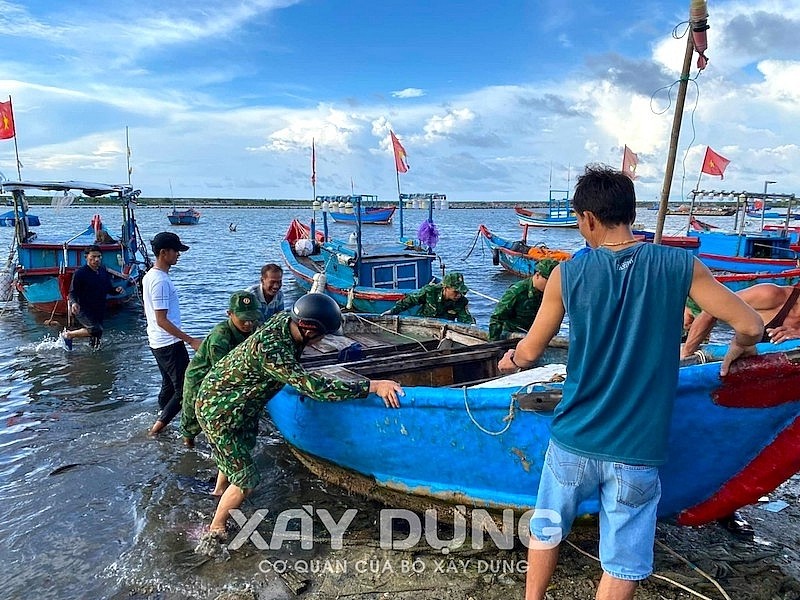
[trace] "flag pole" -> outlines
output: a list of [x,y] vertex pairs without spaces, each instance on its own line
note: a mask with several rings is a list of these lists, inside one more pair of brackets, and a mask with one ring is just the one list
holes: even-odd
[[692,56],[694,48],[691,26],[687,32],[687,41],[677,97],[667,162],[661,194],[656,227],[654,238],[654,243],[659,244],[661,242],[674,170],[683,111],[684,107]]
[[402,240],[404,236],[404,231],[403,208],[403,200],[401,195],[399,175],[399,170],[398,172],[396,168],[396,179],[398,198],[399,203],[400,225],[400,239]]
[[17,128],[16,119],[14,119],[13,106],[11,95],[9,95],[9,106],[13,122],[14,141],[15,151],[16,164],[18,173],[18,180],[21,181],[22,180],[21,173],[21,163],[19,157],[17,138]]

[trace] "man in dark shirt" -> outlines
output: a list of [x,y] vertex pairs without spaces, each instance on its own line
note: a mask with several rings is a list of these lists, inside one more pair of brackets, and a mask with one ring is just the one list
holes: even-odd
[[123,292],[123,288],[119,286],[114,287],[108,272],[102,264],[102,253],[100,247],[96,245],[90,245],[86,251],[86,265],[77,269],[73,276],[69,296],[69,311],[82,327],[79,329],[70,331],[66,329],[62,332],[62,338],[67,348],[72,349],[72,340],[76,338],[89,337],[91,346],[97,347],[103,332],[103,324],[106,306],[106,298],[108,294],[119,294]]

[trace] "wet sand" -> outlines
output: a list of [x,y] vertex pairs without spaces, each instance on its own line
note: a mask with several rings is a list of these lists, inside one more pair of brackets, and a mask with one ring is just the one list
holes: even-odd
[[[364,511],[347,531],[341,550],[331,550],[326,536],[315,537],[315,548],[305,552],[298,547],[289,553],[257,550],[251,542],[230,553],[230,560],[201,558],[190,553],[191,534],[183,540],[182,567],[173,571],[173,577],[143,585],[128,585],[112,599],[168,600],[190,598],[222,600],[323,599],[350,598],[364,599],[411,598],[418,600],[503,600],[524,598],[525,548],[518,544],[513,550],[499,550],[490,544],[482,550],[473,550],[468,542],[445,554],[423,542],[406,551],[382,549]],[[750,600],[795,600],[800,597],[800,476],[796,476],[770,495],[769,500],[782,500],[789,505],[778,513],[764,510],[765,502],[741,510],[757,531],[754,540],[740,539],[714,523],[694,529],[660,521],[657,532],[655,575],[642,584],[634,597],[638,600],[688,599],[695,598]],[[547,597],[551,600],[581,600],[593,598],[602,570],[591,556],[597,556],[597,526],[589,519],[574,530],[562,546],[561,557]]]

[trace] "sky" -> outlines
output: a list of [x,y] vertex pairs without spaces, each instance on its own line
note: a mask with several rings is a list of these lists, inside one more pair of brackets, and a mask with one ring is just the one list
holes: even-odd
[[[529,201],[547,199],[549,190],[570,189],[586,164],[602,162],[621,169],[624,144],[638,154],[636,189],[639,201],[655,201],[662,189],[686,40],[689,0],[505,0],[495,3],[471,0],[406,0],[400,3],[370,0],[69,0],[0,1],[0,102],[12,97],[22,179],[127,182],[126,127],[130,146],[131,181],[146,197],[311,198],[311,145],[316,147],[316,194],[366,193],[396,199],[398,185],[389,133],[393,129],[405,148],[411,170],[398,176],[401,193],[443,192],[453,201],[482,200]],[[670,199],[679,202],[696,186],[707,145],[730,161],[723,179],[703,174],[698,189],[761,192],[786,193],[800,192],[800,3],[795,0],[709,0],[708,65],[701,73],[692,59]],[[18,179],[13,140],[0,140],[0,171],[9,179]]]

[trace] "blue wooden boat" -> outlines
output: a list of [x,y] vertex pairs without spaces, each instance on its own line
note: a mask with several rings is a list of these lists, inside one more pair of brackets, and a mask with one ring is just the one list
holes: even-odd
[[[568,197],[568,191],[564,190],[550,190],[549,195],[548,206],[544,212],[539,212],[519,207],[514,208],[521,226],[548,227],[577,227],[577,218],[570,205]],[[563,193],[563,197],[558,196]]]
[[791,247],[791,239],[781,231],[737,232],[725,231],[692,218],[687,235],[700,239],[699,259],[712,270],[735,273],[778,273],[799,267],[798,254]]
[[[394,505],[420,510],[433,507],[452,512],[454,505],[492,510],[511,509],[522,512],[534,507],[554,405],[560,398],[561,384],[547,382],[535,371],[530,372],[531,379],[520,384],[519,374],[490,381],[501,349],[488,345],[472,345],[429,354],[403,353],[324,367],[308,367],[345,378],[392,378],[402,383],[406,393],[398,410],[387,410],[378,396],[338,403],[316,402],[287,386],[267,404],[271,420],[302,462],[323,479]],[[681,524],[698,525],[721,517],[773,490],[800,469],[800,348],[800,340],[777,346],[765,344],[758,349],[766,354],[739,361],[723,382],[718,376],[719,363],[686,364],[680,368],[679,384],[669,443],[669,461],[660,469],[663,491],[658,514],[663,517],[676,516]],[[705,358],[719,360],[725,348],[711,348]],[[596,512],[597,501],[585,502],[581,511]]]
[[177,208],[173,208],[172,212],[166,215],[171,225],[176,226],[180,226],[195,225],[198,223],[202,213],[191,207],[183,210],[178,210]]
[[[111,274],[114,285],[124,288],[123,294],[108,296],[109,307],[124,304],[137,295],[136,287],[141,276],[152,263],[137,227],[134,211],[134,203],[140,192],[129,185],[112,185],[74,181],[54,182],[7,181],[2,184],[3,189],[13,193],[14,209],[20,223],[15,232],[17,247],[15,287],[32,308],[51,314],[65,315],[67,310],[67,298],[73,272],[85,263],[85,251],[91,244],[97,244],[101,249],[104,264]],[[27,204],[25,193],[30,190],[53,191],[70,193],[75,190],[89,197],[113,196],[121,208],[121,222],[111,230],[122,234],[115,240],[97,214],[86,228],[76,232],[66,232],[57,226],[51,231],[32,232],[27,225]]]
[[[354,224],[360,216],[361,224],[391,224],[396,208],[395,206],[380,206],[376,195],[362,194],[358,196],[316,196],[316,200],[335,222]],[[356,207],[360,207],[360,215],[356,215]]]
[[[320,291],[330,296],[341,306],[349,310],[366,313],[380,313],[388,310],[408,292],[415,291],[434,280],[433,272],[433,262],[436,256],[432,251],[410,241],[379,244],[367,244],[361,242],[359,227],[353,240],[344,241],[332,239],[326,241],[323,235],[311,235],[310,228],[294,219],[291,224],[281,245],[284,260],[299,286],[306,291]],[[298,240],[308,240],[309,243],[298,245]],[[311,237],[316,238],[316,243],[310,244]]]
[[561,261],[571,258],[571,252],[550,249],[542,245],[530,246],[523,241],[513,242],[491,232],[485,225],[479,225],[479,234],[484,244],[491,251],[493,263],[501,266],[506,270],[521,278],[525,278],[533,276],[536,264],[540,260],[544,258],[550,258]]
[[[0,214],[0,227],[15,227],[17,222],[17,216],[13,210],[2,214]],[[27,225],[30,227],[36,227],[41,225],[39,217],[28,212],[25,217]]]

